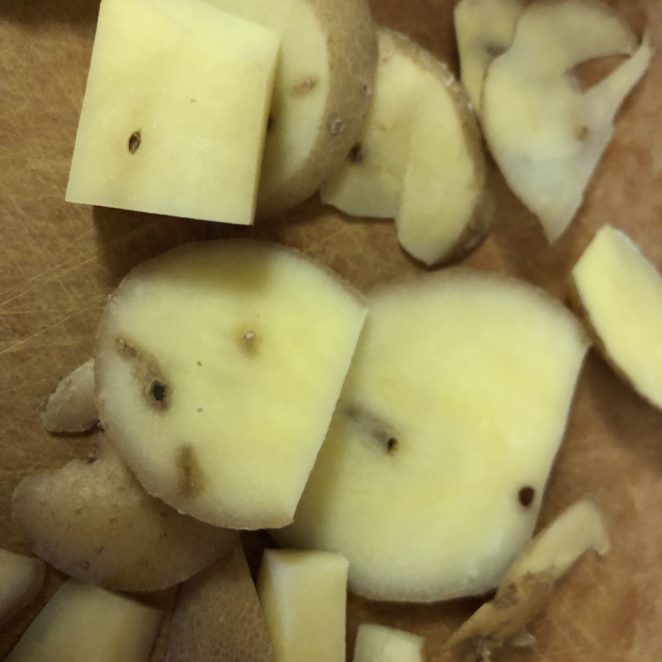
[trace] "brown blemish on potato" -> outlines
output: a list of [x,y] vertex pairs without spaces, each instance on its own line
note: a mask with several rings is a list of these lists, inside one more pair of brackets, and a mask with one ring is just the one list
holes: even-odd
[[142,139],[141,132],[142,131],[138,130],[133,132],[130,136],[128,140],[128,149],[131,154],[135,154],[141,145]]
[[190,498],[197,495],[203,490],[204,478],[195,450],[191,444],[184,444],[178,449],[176,459],[177,470],[179,478],[179,491],[182,496],[186,498]]
[[507,48],[500,44],[496,44],[492,43],[490,44],[486,44],[484,48],[485,52],[490,59],[494,59],[502,55],[506,52]]
[[268,117],[266,131],[267,129],[267,133],[270,133],[273,129],[275,120],[273,114],[270,114]]
[[302,96],[307,94],[316,88],[318,84],[318,80],[315,78],[308,78],[293,86],[292,91],[292,96]]
[[331,115],[327,123],[327,127],[328,131],[331,136],[337,136],[343,134],[347,126],[345,121],[340,116],[333,114],[335,115]]
[[356,406],[349,406],[346,410],[347,417],[354,422],[361,431],[385,451],[389,455],[395,455],[399,447],[399,439],[388,428],[387,424],[378,417]]
[[524,486],[519,490],[518,494],[518,498],[519,502],[522,506],[526,508],[530,507],[533,502],[535,498],[535,489],[530,486]]
[[577,129],[576,135],[578,140],[582,141],[586,141],[588,137],[590,132],[588,127],[586,126],[582,126]]
[[361,143],[356,143],[351,149],[348,155],[348,159],[350,163],[358,165],[362,163],[364,159],[363,150]]
[[239,341],[242,351],[248,354],[255,354],[259,346],[259,339],[257,333],[253,330],[248,330],[241,333],[241,336]]

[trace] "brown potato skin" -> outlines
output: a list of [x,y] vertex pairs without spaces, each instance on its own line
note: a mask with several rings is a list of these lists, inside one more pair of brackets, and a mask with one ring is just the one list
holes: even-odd
[[367,0],[305,0],[313,7],[327,36],[327,44],[329,51],[329,87],[326,106],[323,115],[324,121],[319,127],[317,137],[307,159],[285,185],[274,191],[266,197],[258,196],[257,217],[262,219],[274,216],[295,206],[312,196],[331,172],[340,166],[353,146],[360,137],[371,102],[378,57],[377,39],[375,27]]
[[105,442],[97,459],[90,462],[75,460],[58,470],[37,472],[23,479],[14,491],[11,512],[31,542],[34,553],[61,571],[82,581],[102,585],[110,589],[133,592],[144,592],[164,589],[184,581],[228,552],[236,540],[236,532],[211,526],[179,513],[146,493],[119,457]]

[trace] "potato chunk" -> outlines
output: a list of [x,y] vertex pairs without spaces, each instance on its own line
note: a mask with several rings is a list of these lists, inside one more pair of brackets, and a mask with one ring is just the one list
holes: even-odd
[[353,662],[424,662],[424,639],[411,633],[384,626],[372,624],[360,624],[358,631],[355,646]]
[[34,599],[42,587],[45,574],[45,565],[41,560],[13,553],[0,548],[0,625],[7,621]]

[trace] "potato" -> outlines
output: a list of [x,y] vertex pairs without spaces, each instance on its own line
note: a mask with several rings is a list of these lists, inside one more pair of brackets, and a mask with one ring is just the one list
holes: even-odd
[[329,552],[267,549],[264,553],[258,579],[258,592],[272,638],[276,662],[345,662],[345,640],[348,562],[342,555]]
[[376,600],[430,602],[486,592],[494,587],[533,531],[552,463],[562,440],[576,382],[588,343],[580,323],[558,302],[529,284],[504,276],[461,269],[450,269],[415,280],[381,286],[369,298],[369,315],[330,428],[296,512],[294,524],[272,533],[282,544],[339,551],[350,560],[349,587],[358,594]]
[[31,541],[33,552],[60,570],[83,581],[101,584],[118,590],[135,591],[152,591],[166,588],[185,580],[228,552],[237,540],[236,532],[213,527],[177,512],[146,493],[110,446],[105,443],[100,446],[98,458],[89,462],[74,460],[61,469],[38,472],[23,479],[14,492],[12,507],[13,514]]
[[656,407],[662,410],[662,277],[653,264],[647,261],[639,249],[624,232],[605,225],[595,236],[572,271],[573,299],[592,333],[597,340],[596,346],[606,360],[639,394]]
[[586,552],[592,550],[603,556],[609,551],[609,541],[607,527],[602,513],[592,501],[584,499],[573,504],[544,529],[525,547],[502,580],[493,600],[484,604],[457,630],[443,647],[448,650],[470,642],[481,655],[480,659],[488,659],[492,650],[507,644],[517,646],[532,646],[536,640],[524,629],[542,610],[556,581],[570,570],[574,563]]
[[389,627],[373,624],[361,624],[358,629],[354,652],[353,662],[424,662],[424,639],[416,635]]
[[215,564],[188,581],[182,588],[171,626],[167,662],[208,662],[212,660],[219,662],[270,662],[274,660],[270,636],[253,581],[241,545],[237,544],[228,558]]
[[[482,124],[489,147],[510,188],[539,219],[549,242],[555,242],[571,222],[582,202],[587,185],[613,133],[613,120],[622,102],[646,71],[652,52],[646,37],[637,49],[635,35],[622,19],[601,3],[582,0],[547,0],[533,3],[522,13],[511,48],[489,66],[483,87]],[[613,54],[632,54],[627,60],[602,81],[584,92],[578,84],[572,68],[590,59]]]
[[214,525],[250,529],[282,526],[292,521],[297,503],[326,432],[366,314],[361,297],[324,269],[300,254],[275,244],[236,240],[183,245],[136,268],[124,279],[106,307],[99,332],[96,359],[96,385],[102,423],[115,447],[149,492],[181,511]]
[[66,197],[67,201],[246,225],[253,222],[268,117],[280,39],[274,32],[221,11],[200,0],[103,0],[71,167]]
[[30,625],[8,657],[7,662],[146,662],[159,628],[161,613],[134,600],[70,579],[62,585],[45,607]]
[[49,397],[41,414],[41,421],[44,427],[48,432],[58,434],[68,434],[85,432],[92,429],[98,423],[98,412],[95,399],[94,378],[94,360],[89,359],[61,380],[55,390]]
[[45,566],[41,560],[13,553],[0,548],[0,625],[8,621],[17,613],[31,602],[39,592],[44,582]]
[[214,5],[260,24],[282,36],[282,42],[265,148],[258,203],[258,215],[267,217],[291,208],[314,194],[327,176],[340,165],[358,138],[370,106],[377,60],[377,39],[367,0],[280,0],[275,3],[269,0],[207,0]]

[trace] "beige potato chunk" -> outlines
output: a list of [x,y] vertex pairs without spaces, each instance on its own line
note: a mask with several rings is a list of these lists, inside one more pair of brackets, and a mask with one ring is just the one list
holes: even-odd
[[50,433],[61,434],[81,433],[92,429],[98,423],[98,412],[95,398],[94,379],[94,359],[89,359],[61,380],[55,390],[49,397],[41,414],[41,421],[45,429]]
[[655,266],[646,259],[637,246],[625,233],[611,226],[604,226],[595,236],[573,269],[572,280],[575,301],[590,329],[597,340],[597,348],[618,373],[628,381],[638,393],[656,407],[662,410],[662,278]]
[[384,626],[373,624],[361,624],[358,629],[354,652],[353,662],[424,662],[425,658],[424,651],[424,638],[411,633]]
[[[549,241],[555,242],[571,222],[581,204],[590,179],[613,134],[613,121],[623,101],[644,74],[650,61],[652,51],[646,36],[639,47],[631,29],[607,6],[597,1],[575,0],[545,0],[530,4],[520,17],[512,47],[489,66],[484,83],[481,118],[488,145],[511,189],[538,218]],[[623,53],[631,56],[602,81],[586,91],[582,90],[573,72],[575,66],[590,59]]]
[[100,448],[98,457],[90,462],[75,460],[60,469],[38,472],[23,479],[15,490],[12,506],[13,514],[30,540],[36,554],[63,572],[86,582],[102,584],[113,589],[131,591],[151,591],[163,589],[184,581],[228,552],[238,538],[235,532],[210,526],[179,513],[146,493],[113,449],[105,442]]
[[13,553],[0,548],[0,625],[6,622],[33,600],[39,592],[43,584],[45,573],[45,565],[41,560]]
[[167,662],[273,662],[274,658],[269,631],[241,545],[237,544],[228,558],[215,564],[187,582],[182,588],[171,627]]
[[28,628],[8,657],[6,662],[146,662],[157,634],[161,618],[161,613],[136,601],[100,588],[71,579],[64,583]]

